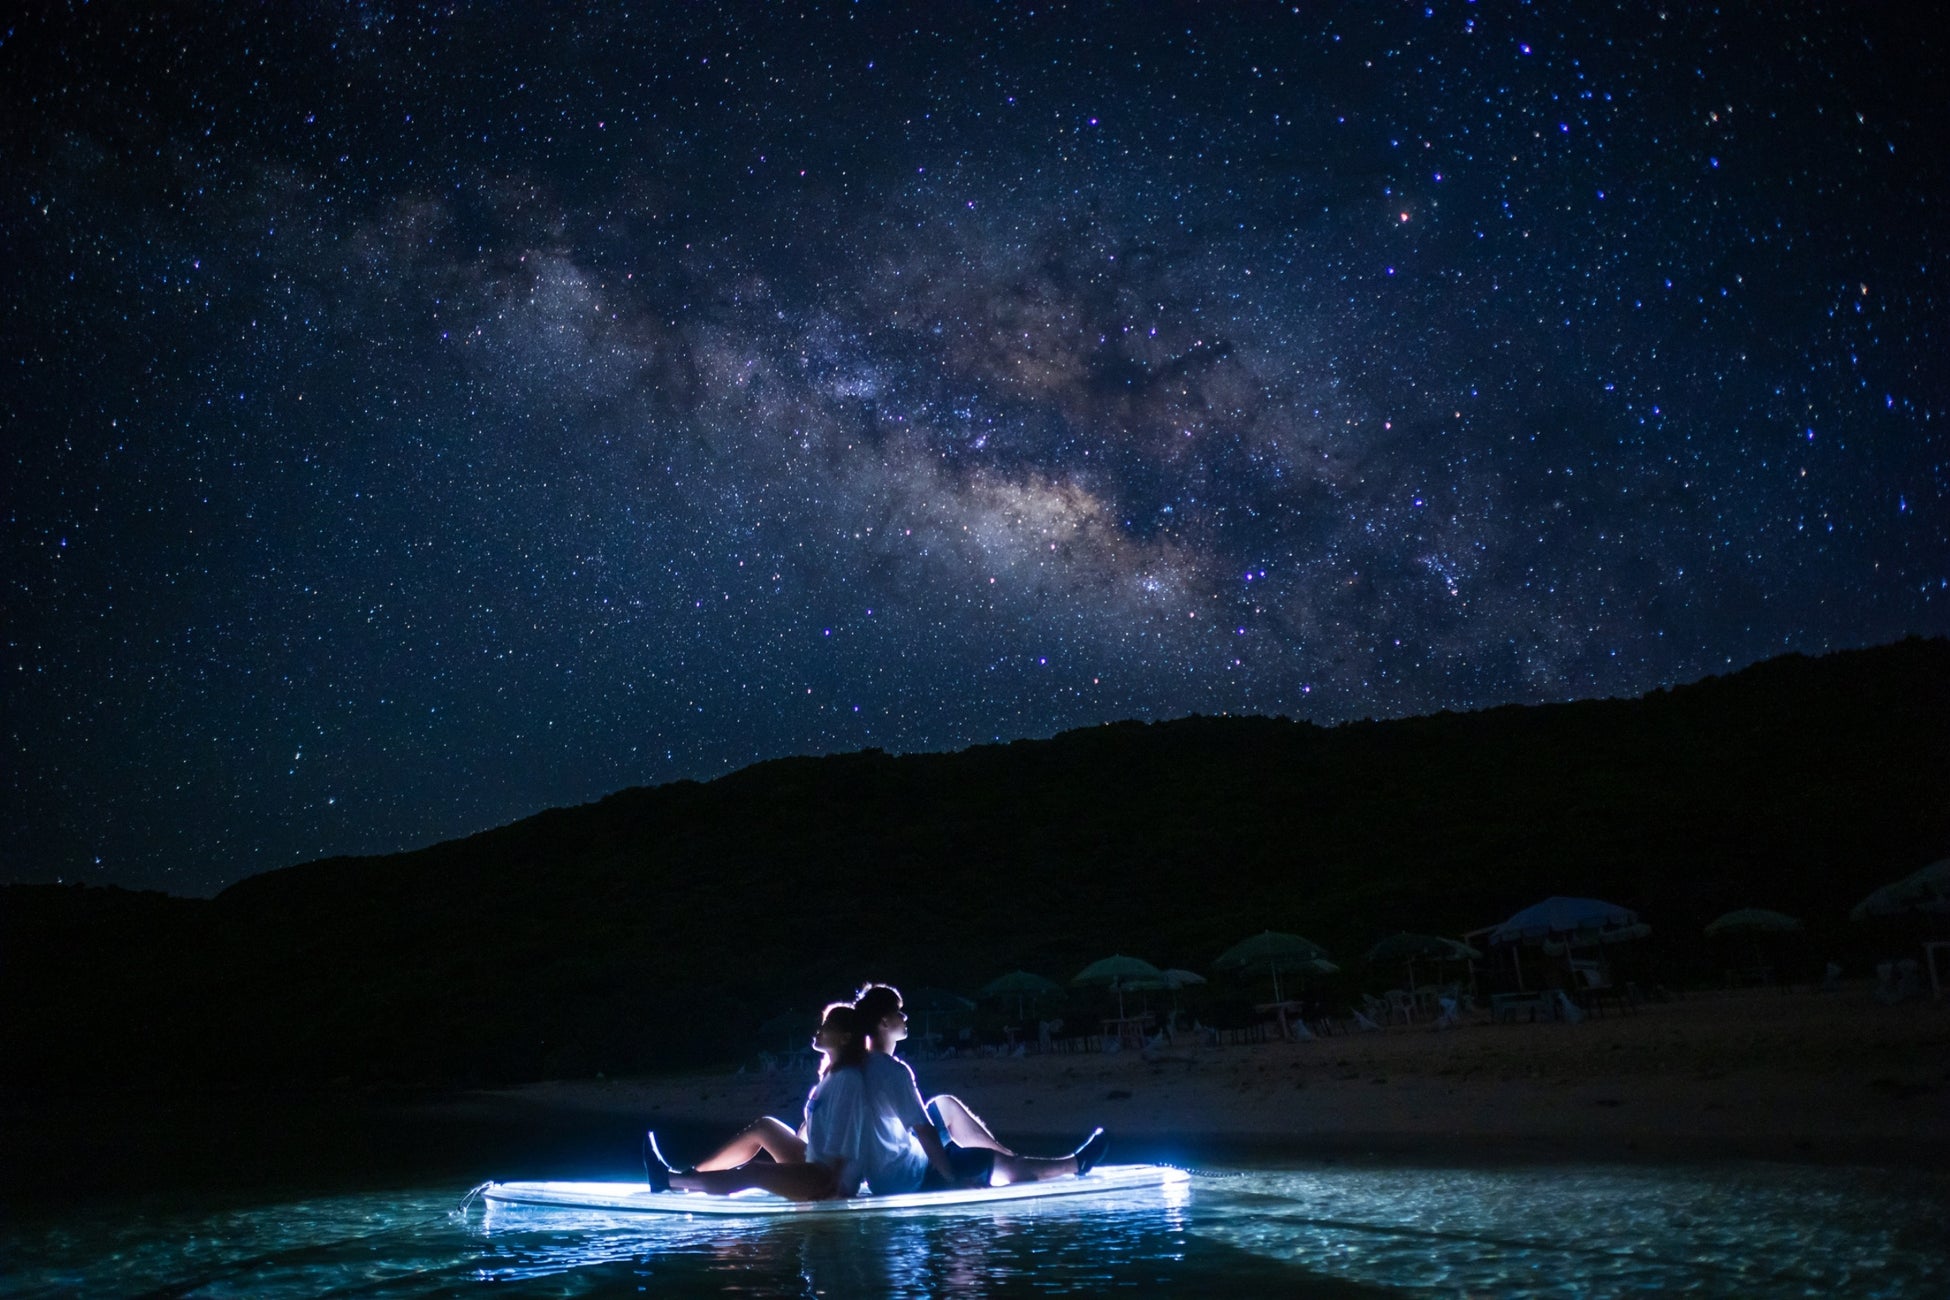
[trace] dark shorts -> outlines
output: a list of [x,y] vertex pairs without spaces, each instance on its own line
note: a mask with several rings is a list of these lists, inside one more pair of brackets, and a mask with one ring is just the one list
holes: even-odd
[[934,1191],[975,1186],[988,1186],[991,1181],[995,1157],[995,1151],[982,1148],[964,1148],[943,1139],[944,1152],[954,1173],[953,1183],[944,1181],[938,1172],[931,1164],[919,1191]]
[[946,1125],[937,1107],[931,1101],[927,1109],[954,1175],[953,1183],[945,1182],[931,1163],[919,1191],[936,1191],[956,1187],[987,1186],[991,1183],[996,1152],[985,1148],[966,1148],[956,1145],[949,1137]]

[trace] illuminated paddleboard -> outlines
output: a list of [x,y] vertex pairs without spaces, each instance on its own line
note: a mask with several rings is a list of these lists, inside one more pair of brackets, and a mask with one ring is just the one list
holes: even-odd
[[1181,1186],[1190,1180],[1187,1171],[1160,1165],[1099,1166],[1087,1175],[982,1188],[968,1188],[809,1202],[794,1202],[763,1191],[750,1190],[726,1196],[676,1191],[655,1193],[639,1182],[549,1181],[490,1183],[480,1191],[483,1199],[495,1205],[658,1214],[740,1216],[854,1213],[964,1206],[1035,1199],[1083,1196]]

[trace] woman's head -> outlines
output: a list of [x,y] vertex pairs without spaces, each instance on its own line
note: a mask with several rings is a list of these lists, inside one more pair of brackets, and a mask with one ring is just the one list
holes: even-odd
[[907,1022],[900,993],[890,985],[871,984],[862,988],[856,996],[854,1004],[861,1031],[873,1039],[873,1048],[890,1052],[894,1045],[907,1037]]
[[859,1017],[854,1005],[844,1002],[837,1002],[826,1007],[814,1037],[814,1047],[824,1055],[820,1071],[822,1077],[835,1069],[860,1065],[865,1059],[867,1048]]

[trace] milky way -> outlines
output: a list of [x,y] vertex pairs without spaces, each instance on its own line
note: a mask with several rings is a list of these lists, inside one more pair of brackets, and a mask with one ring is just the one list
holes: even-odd
[[161,18],[133,5],[17,19],[0,48],[0,132],[5,140],[6,875],[207,891],[250,872],[331,853],[385,851],[489,827],[542,808],[800,752],[940,750],[1120,719],[1247,711],[1323,721],[1641,692],[1777,655],[1950,631],[1950,385],[1946,384],[1942,42],[1870,6],[1453,4],[1180,8],[819,6],[807,14],[673,7],[241,5]]

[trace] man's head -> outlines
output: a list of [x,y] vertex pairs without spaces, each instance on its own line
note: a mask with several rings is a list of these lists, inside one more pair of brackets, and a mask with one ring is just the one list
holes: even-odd
[[894,1045],[908,1037],[908,1025],[899,991],[891,986],[880,984],[870,984],[860,989],[854,1000],[855,1011],[864,1032],[870,1036],[874,1050],[891,1052]]

